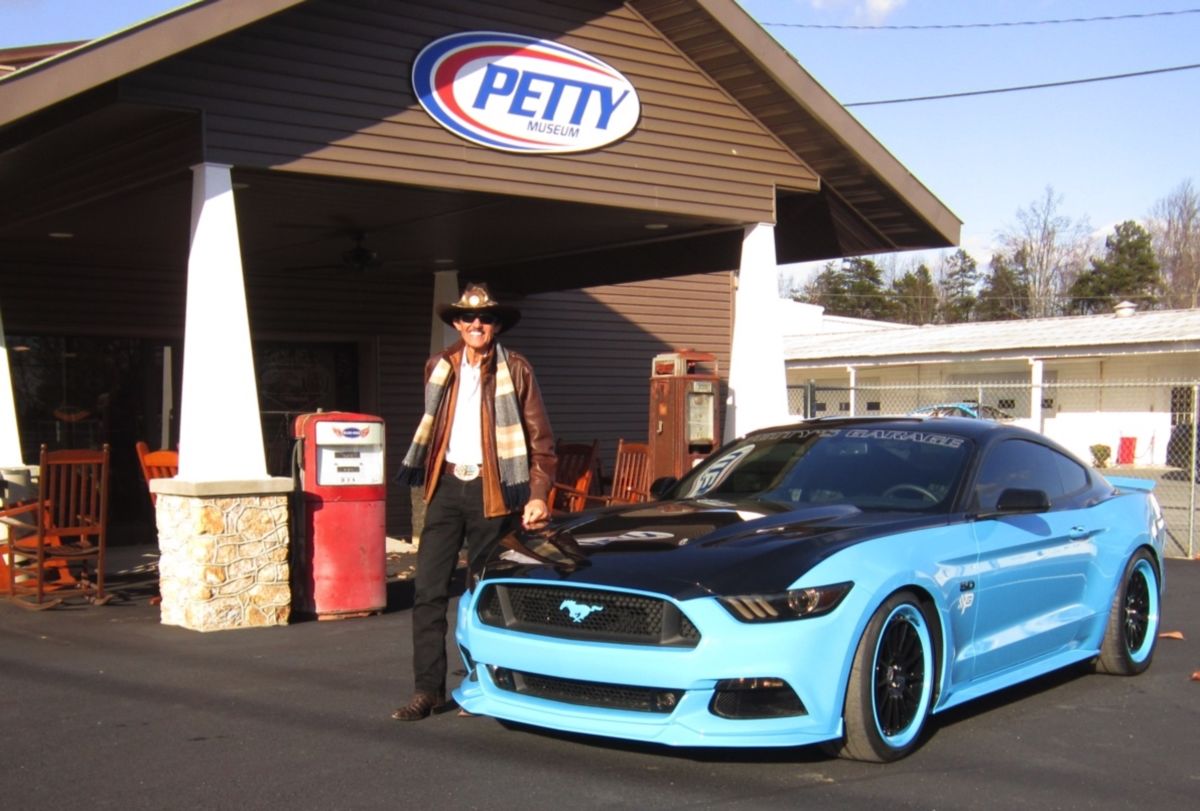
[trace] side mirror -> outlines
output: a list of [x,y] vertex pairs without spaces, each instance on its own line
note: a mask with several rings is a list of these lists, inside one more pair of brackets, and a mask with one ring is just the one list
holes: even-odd
[[1014,514],[1047,512],[1051,508],[1049,497],[1045,491],[1034,489],[1009,488],[1003,491],[997,501],[996,512],[1002,514]]
[[678,481],[677,477],[671,476],[665,476],[657,479],[650,486],[649,491],[652,497],[657,500],[662,498],[669,490],[671,490]]

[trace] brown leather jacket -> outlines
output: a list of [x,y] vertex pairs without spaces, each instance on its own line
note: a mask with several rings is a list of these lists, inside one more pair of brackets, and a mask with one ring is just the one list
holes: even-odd
[[[525,357],[507,349],[509,368],[521,412],[530,468],[530,498],[546,500],[556,471],[556,460],[552,430],[531,365]],[[443,397],[437,412],[426,463],[424,499],[427,503],[432,499],[442,473],[458,389],[458,373],[465,347],[461,340],[446,349],[429,357],[425,369],[426,384],[438,362],[445,357],[451,367],[447,393]],[[481,429],[484,459],[482,473],[484,496],[484,513],[486,517],[497,517],[513,512],[505,506],[501,489],[495,439],[495,378],[496,358],[493,350],[482,362],[481,377]]]

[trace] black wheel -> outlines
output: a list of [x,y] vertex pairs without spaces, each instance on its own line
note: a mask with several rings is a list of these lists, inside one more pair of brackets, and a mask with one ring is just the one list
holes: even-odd
[[1160,582],[1156,564],[1150,553],[1143,549],[1138,551],[1127,563],[1112,606],[1096,669],[1101,672],[1117,675],[1136,675],[1149,668],[1157,641],[1160,616]]
[[872,616],[858,645],[850,674],[844,711],[844,736],[836,753],[843,758],[874,762],[889,762],[903,757],[916,748],[931,707],[935,681],[935,630],[915,595],[909,592],[899,592],[890,597]]

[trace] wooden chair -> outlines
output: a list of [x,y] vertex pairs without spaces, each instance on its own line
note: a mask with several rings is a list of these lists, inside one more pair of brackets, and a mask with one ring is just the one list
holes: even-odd
[[632,503],[649,501],[651,497],[649,490],[651,482],[650,447],[648,443],[627,442],[621,438],[618,443],[618,448],[615,460],[612,487],[609,499],[610,503]]
[[652,498],[649,491],[651,474],[649,444],[630,442],[620,439],[618,443],[610,494],[604,495],[594,495],[561,485],[555,485],[581,504],[580,509],[602,505],[646,502]]
[[[47,599],[47,593],[72,587],[96,605],[107,602],[110,596],[103,591],[107,525],[109,462],[109,446],[105,444],[101,450],[50,450],[41,445],[37,499],[0,509],[0,522],[8,528],[4,543],[9,596],[23,606],[41,609],[61,604],[64,598]],[[88,563],[95,559],[95,583],[91,579]]]
[[557,463],[555,481],[551,488],[548,500],[549,509],[554,513],[575,512],[587,507],[585,497],[591,492],[598,460],[598,439],[590,443],[567,443],[560,440],[556,444]]
[[172,478],[178,474],[178,452],[170,450],[151,451],[147,443],[143,441],[137,441],[136,448],[139,462],[152,505],[156,504],[156,494],[149,490],[148,486],[150,481],[156,478]]

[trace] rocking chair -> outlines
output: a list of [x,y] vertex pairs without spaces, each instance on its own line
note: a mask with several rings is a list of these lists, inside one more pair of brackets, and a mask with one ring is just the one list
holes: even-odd
[[[135,446],[143,476],[144,482],[148,487],[151,480],[158,478],[172,478],[178,474],[178,451],[168,450],[151,451],[147,443],[139,440]],[[156,495],[153,491],[149,491],[149,496],[152,506],[156,504]]]
[[648,502],[652,497],[649,491],[651,474],[648,443],[628,442],[620,438],[614,465],[611,492],[607,495],[595,495],[561,484],[556,484],[555,488],[578,502],[578,509],[616,504]]
[[[42,444],[37,499],[0,508],[0,523],[8,529],[4,544],[9,596],[24,607],[43,609],[62,604],[64,597],[48,598],[47,593],[73,588],[92,603],[103,604],[111,598],[104,590],[109,462],[109,447],[105,444],[101,450],[49,450]],[[93,583],[88,563],[95,559],[95,579]]]
[[577,512],[586,506],[585,495],[590,492],[597,463],[598,439],[589,444],[557,442],[556,453],[557,460],[555,481],[551,488],[548,500],[549,509],[554,513],[565,513]]

